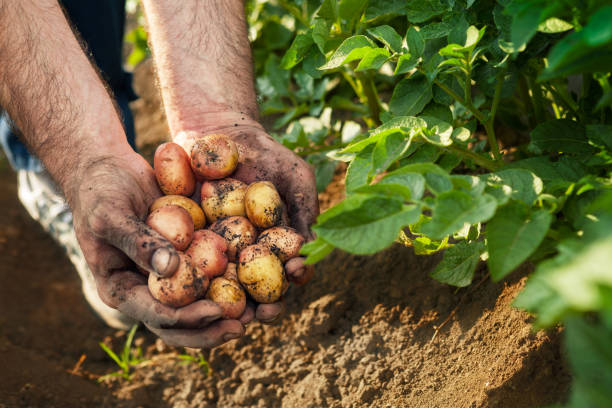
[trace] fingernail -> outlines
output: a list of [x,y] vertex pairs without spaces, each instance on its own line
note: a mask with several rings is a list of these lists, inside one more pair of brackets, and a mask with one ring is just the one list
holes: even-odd
[[227,341],[235,339],[241,337],[242,334],[240,333],[228,333],[223,336],[224,341]]
[[165,275],[171,260],[171,254],[169,250],[165,248],[158,248],[154,253],[151,259],[151,264],[153,268],[158,275]]

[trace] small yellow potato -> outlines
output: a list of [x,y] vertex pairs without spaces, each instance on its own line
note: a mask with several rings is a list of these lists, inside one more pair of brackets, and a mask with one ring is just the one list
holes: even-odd
[[224,238],[228,244],[228,249],[227,254],[230,262],[235,262],[238,258],[241,250],[255,242],[257,238],[257,232],[254,226],[245,217],[237,216],[233,216],[218,220],[208,228],[214,232]]
[[194,232],[191,244],[185,252],[192,260],[196,267],[210,279],[223,274],[227,268],[228,259],[226,254],[228,245],[224,238],[209,230],[199,230]]
[[278,224],[282,221],[283,204],[279,194],[273,184],[267,181],[261,181],[250,184],[245,195],[245,208],[247,216],[254,225],[261,228],[269,228]]
[[185,306],[194,302],[204,296],[208,287],[209,280],[204,274],[200,272],[192,262],[191,258],[183,253],[179,252],[180,261],[178,270],[171,277],[161,278],[153,274],[149,274],[148,283],[149,290],[153,297],[164,304],[176,308]]
[[285,287],[285,279],[283,267],[281,262],[269,249],[262,245],[255,244],[247,247],[241,251],[239,260],[237,273],[239,281],[253,299],[258,302],[263,303],[272,303],[277,301],[281,296]]
[[149,214],[146,220],[146,224],[162,235],[166,239],[171,242],[176,249],[181,251],[186,249],[190,244],[192,240],[194,231],[194,224],[191,216],[188,211],[182,207],[175,205],[168,205],[159,208]]
[[268,248],[284,263],[290,259],[299,256],[299,251],[305,239],[295,230],[291,228],[279,226],[268,229],[261,233],[258,238],[257,243],[265,246]]
[[202,137],[194,142],[191,152],[191,166],[196,175],[204,179],[209,180],[221,179],[232,174],[238,165],[238,151],[234,142],[228,136],[221,134],[213,134]]
[[193,221],[195,230],[203,228],[206,224],[206,217],[201,207],[193,200],[184,196],[178,195],[169,195],[160,197],[154,201],[150,209],[150,213],[162,207],[170,205],[176,205],[181,207],[188,211]]
[[170,142],[160,144],[156,150],[154,156],[154,170],[157,181],[162,192],[167,195],[178,195],[189,196],[194,193],[195,185],[195,176],[192,170],[189,157],[180,145]]
[[213,181],[207,181],[202,184],[201,191],[201,205],[207,217],[211,222],[215,222],[217,219],[232,216],[246,216],[245,210],[244,199],[247,188],[247,185],[241,181],[230,178]]
[[246,294],[240,285],[237,280],[228,279],[224,277],[218,277],[212,280],[205,298],[212,300],[222,308],[223,312],[222,317],[228,319],[238,319],[243,313],[246,306]]

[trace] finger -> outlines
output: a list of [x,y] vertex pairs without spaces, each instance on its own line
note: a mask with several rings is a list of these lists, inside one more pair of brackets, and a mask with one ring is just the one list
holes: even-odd
[[290,178],[285,193],[289,214],[293,227],[309,241],[314,238],[310,230],[310,226],[315,223],[317,215],[319,214],[319,206],[314,173],[310,167],[306,163],[302,162],[290,173]]
[[305,257],[297,257],[293,258],[286,262],[285,267],[286,274],[288,280],[297,284],[302,285],[310,281],[314,274],[314,265],[304,265]]
[[284,299],[282,299],[276,303],[264,304],[259,304],[256,309],[255,314],[255,318],[259,321],[263,323],[270,324],[275,322],[279,320],[283,313],[285,308]]
[[181,308],[174,308],[164,305],[153,298],[148,289],[145,279],[140,273],[128,272],[115,272],[108,278],[97,278],[96,282],[100,296],[104,302],[129,316],[141,321],[149,326],[157,328],[171,328],[176,329],[187,328],[191,329],[205,327],[222,316],[222,310],[220,306],[209,300],[200,300]]
[[147,326],[149,330],[158,336],[167,344],[171,346],[180,346],[194,348],[212,348],[220,345],[230,340],[240,337],[244,334],[244,326],[237,320],[219,320],[204,328],[192,330],[176,329],[163,329]]
[[245,310],[241,316],[240,315],[239,320],[243,325],[247,325],[255,319],[255,306],[252,302],[248,301]]
[[111,217],[109,213],[92,215],[90,222],[93,231],[110,244],[122,251],[140,267],[161,277],[167,277],[173,275],[179,266],[179,257],[173,246],[158,233],[143,222],[134,215],[128,216]]

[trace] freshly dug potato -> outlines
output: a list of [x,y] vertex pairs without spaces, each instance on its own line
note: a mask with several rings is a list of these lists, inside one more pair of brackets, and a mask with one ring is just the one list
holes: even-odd
[[237,216],[230,217],[218,220],[208,228],[222,237],[227,241],[228,247],[228,251],[227,252],[229,261],[234,262],[238,259],[239,254],[242,249],[254,243],[257,238],[257,232],[255,228],[245,217]]
[[191,168],[190,159],[182,147],[175,143],[169,142],[160,145],[156,150],[154,156],[154,172],[160,188],[165,195],[178,195],[189,196],[194,193],[195,185],[195,176]]
[[188,247],[192,240],[194,232],[194,224],[191,215],[182,207],[175,205],[168,205],[159,208],[149,214],[146,220],[146,224],[162,235],[165,238],[170,241],[175,248],[180,251],[184,250]]
[[204,227],[206,223],[206,217],[201,207],[193,200],[184,196],[178,195],[169,195],[160,197],[152,203],[150,210],[152,212],[162,207],[170,205],[176,205],[181,207],[188,211],[193,221],[194,227],[196,229],[200,229]]
[[149,274],[148,284],[149,290],[154,298],[166,305],[177,308],[190,304],[204,296],[208,287],[209,280],[192,262],[190,257],[183,253],[179,253],[180,261],[178,270],[173,276],[165,278],[158,277],[154,274]]
[[228,319],[238,319],[243,313],[246,306],[246,294],[240,285],[237,280],[228,279],[224,277],[219,277],[212,280],[207,293],[206,297],[219,305],[223,311],[222,317]]
[[223,275],[224,278],[232,280],[238,281],[237,274],[237,267],[235,263],[229,262],[227,265],[225,273]]
[[197,140],[193,145],[191,152],[191,166],[196,175],[208,180],[220,179],[228,176],[233,173],[238,163],[238,151],[234,142],[226,136],[221,134],[211,134]]
[[277,225],[281,222],[283,210],[283,205],[280,196],[272,183],[267,181],[261,181],[250,184],[245,195],[245,209],[248,218],[256,227],[267,228]]
[[228,261],[226,253],[228,246],[224,238],[209,230],[199,230],[194,232],[191,244],[185,253],[191,257],[196,267],[206,275],[210,279],[223,274],[226,269]]
[[299,255],[299,251],[304,241],[304,239],[298,232],[291,228],[282,226],[280,227],[273,227],[262,232],[258,238],[257,243],[265,246],[268,248],[284,263],[290,259]]
[[283,267],[281,262],[269,249],[262,245],[256,244],[247,247],[241,251],[238,266],[237,276],[239,281],[255,301],[262,303],[272,303],[278,300],[281,296],[285,287],[285,279]]
[[213,222],[220,218],[232,216],[245,216],[245,210],[244,199],[247,188],[247,185],[241,181],[230,178],[216,181],[207,181],[202,184],[201,191],[201,205],[209,220]]

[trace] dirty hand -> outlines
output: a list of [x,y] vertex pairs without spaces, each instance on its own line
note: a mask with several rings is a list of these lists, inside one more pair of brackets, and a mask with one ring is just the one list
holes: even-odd
[[178,255],[170,243],[143,222],[148,213],[149,206],[160,194],[152,168],[144,159],[135,152],[131,151],[89,161],[79,172],[71,189],[65,194],[73,210],[75,232],[85,257],[94,276],[100,297],[108,305],[143,323],[168,344],[199,348],[211,348],[244,334],[244,324],[253,319],[253,310],[246,311],[240,320],[221,320],[221,307],[208,300],[201,300],[184,307],[176,309],[163,305],[152,297],[148,289],[146,276],[137,271],[137,266],[160,276],[171,276],[178,267]]
[[[269,136],[260,124],[245,117],[240,119],[240,123],[229,122],[224,126],[220,119],[214,128],[206,127],[204,131],[180,131],[174,139],[189,153],[195,140],[207,134],[222,133],[231,137],[238,147],[239,155],[239,164],[232,177],[247,183],[262,180],[271,181],[277,188],[287,206],[290,226],[294,228],[308,240],[314,239],[309,227],[314,223],[319,212],[318,199],[314,174],[311,168],[304,160]],[[314,271],[312,266],[303,264],[304,258],[300,257],[290,260],[286,265],[287,280],[303,285],[312,278]],[[271,304],[260,304],[256,310],[255,317],[262,322],[274,322],[282,312],[282,303]]]

